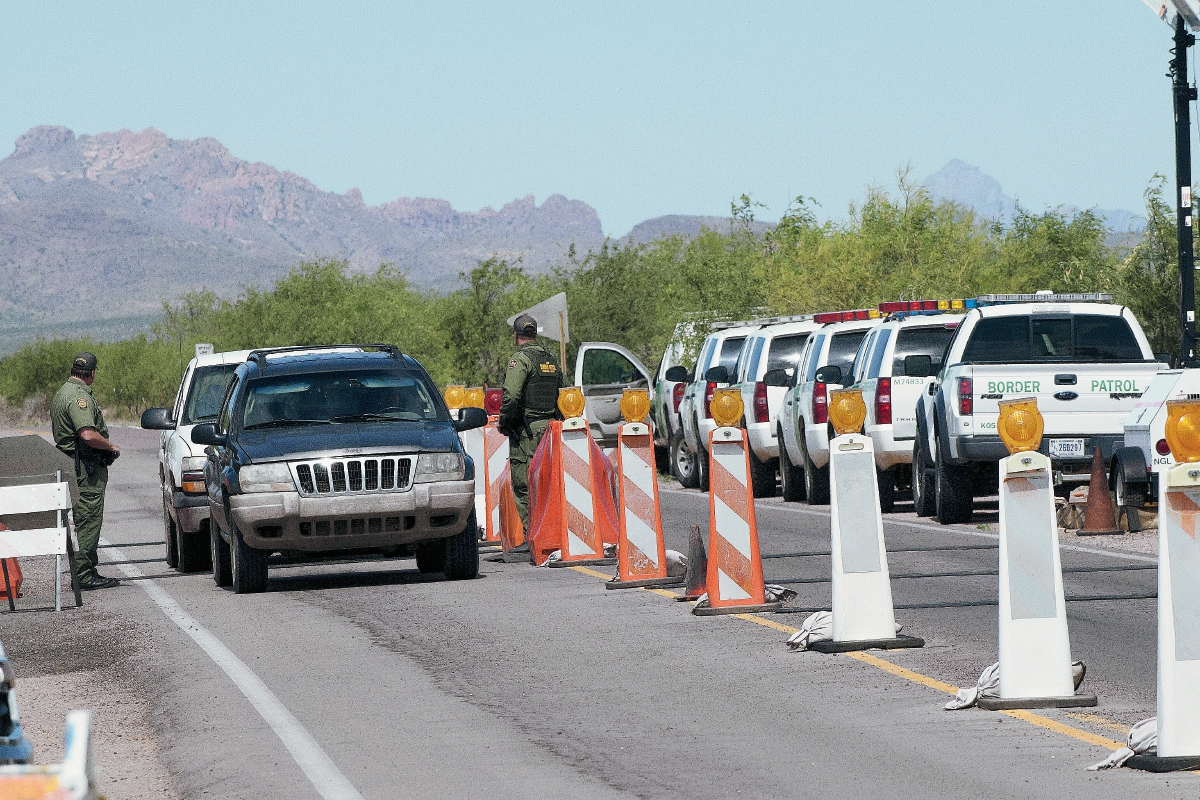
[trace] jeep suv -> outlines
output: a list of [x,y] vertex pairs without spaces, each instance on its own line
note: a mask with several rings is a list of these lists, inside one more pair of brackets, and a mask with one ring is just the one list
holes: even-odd
[[194,443],[208,445],[205,469],[214,580],[238,593],[261,592],[266,584],[269,556],[277,551],[311,556],[374,552],[392,556],[415,556],[421,573],[443,573],[450,579],[472,578],[478,574],[478,543],[474,504],[474,465],[464,452],[457,433],[487,424],[484,409],[466,409],[454,420],[424,367],[389,344],[286,348],[252,351],[235,372],[214,423],[196,425],[190,434]]

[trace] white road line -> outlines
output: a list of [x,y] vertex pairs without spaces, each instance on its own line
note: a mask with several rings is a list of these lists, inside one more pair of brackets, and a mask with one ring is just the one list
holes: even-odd
[[[168,617],[195,642],[226,673],[272,729],[324,800],[363,800],[361,795],[328,756],[312,736],[257,675],[218,639],[188,614],[168,593],[152,580],[141,580],[137,582]],[[140,577],[143,573],[135,564],[123,563],[128,560],[121,550],[103,538],[100,543],[107,551],[116,566],[129,578]]]
[[[998,540],[998,533],[966,530],[958,527],[934,525],[900,520],[890,519],[884,516],[885,525],[903,526],[932,532],[979,537]],[[1158,564],[1158,558],[1117,551],[1106,550],[1078,545],[1061,544],[1059,549],[1109,557]],[[828,518],[828,511],[799,507],[784,506],[772,503],[756,504],[756,511],[775,511]],[[677,489],[660,486],[660,493],[674,494],[684,496],[697,496],[703,494],[697,491]]]

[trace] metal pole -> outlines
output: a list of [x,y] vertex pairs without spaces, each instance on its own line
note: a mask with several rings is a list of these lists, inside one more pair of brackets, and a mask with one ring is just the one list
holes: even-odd
[[1177,176],[1177,237],[1180,280],[1181,361],[1184,366],[1197,366],[1196,351],[1195,297],[1192,204],[1191,189],[1190,114],[1190,102],[1196,99],[1198,93],[1187,82],[1187,51],[1195,42],[1195,37],[1187,31],[1182,13],[1176,19],[1174,56],[1170,63],[1173,82]]

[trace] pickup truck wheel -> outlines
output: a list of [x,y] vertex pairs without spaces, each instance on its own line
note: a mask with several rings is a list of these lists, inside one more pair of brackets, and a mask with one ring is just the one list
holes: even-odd
[[165,554],[165,563],[170,568],[176,568],[178,563],[178,550],[177,527],[170,514],[169,508],[165,498],[163,512],[164,520]]
[[231,568],[231,552],[230,545],[224,540],[218,527],[210,519],[209,524],[209,533],[212,564],[212,572],[215,584],[219,587],[227,587],[232,583]]
[[942,458],[937,458],[935,465],[935,502],[937,519],[942,524],[966,523],[970,521],[973,509],[973,500],[971,474],[966,467],[956,467],[945,463]]
[[935,502],[935,494],[934,475],[923,445],[922,440],[919,435],[917,440],[914,444],[912,490],[915,511],[918,517],[929,517],[934,515],[936,511]]
[[209,541],[202,535],[202,531],[194,533],[189,533],[180,529],[176,526],[177,554],[177,568],[180,573],[188,573],[205,571],[211,568],[211,550]]
[[776,496],[776,473],[774,465],[770,461],[764,462],[759,459],[751,447],[749,453],[750,476],[754,498],[763,498]]
[[478,576],[479,564],[478,540],[475,535],[477,524],[474,511],[472,511],[462,532],[445,540],[443,573],[448,580],[472,579]]
[[417,546],[415,555],[417,567],[420,573],[425,574],[441,573],[444,569],[446,561],[446,547],[445,540],[439,540],[423,543]]
[[670,450],[671,455],[670,459],[671,471],[683,488],[695,488],[699,487],[698,472],[695,455],[687,444],[681,430],[672,435]]
[[896,487],[895,474],[893,470],[881,470],[877,469],[877,482],[879,491],[880,509],[882,513],[891,513],[894,509],[896,493]]
[[1128,480],[1124,461],[1118,461],[1113,478],[1115,501],[1119,515],[1121,509],[1125,510],[1129,531],[1141,530],[1139,511],[1146,503],[1146,499],[1149,494],[1149,486],[1145,482]]
[[270,553],[247,546],[239,530],[234,526],[231,531],[231,584],[234,592],[239,594],[258,593],[265,590],[268,574],[267,559]]
[[800,442],[804,466],[806,502],[810,505],[828,505],[830,500],[830,488],[828,466],[821,468],[816,467],[808,455],[805,432],[801,428],[800,435]]
[[805,499],[804,475],[801,469],[792,464],[782,433],[781,429],[776,432],[780,450],[779,465],[781,484],[781,493],[784,501],[796,502]]

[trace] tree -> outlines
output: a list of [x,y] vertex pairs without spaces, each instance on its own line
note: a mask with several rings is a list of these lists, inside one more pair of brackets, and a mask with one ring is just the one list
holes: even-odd
[[1164,198],[1166,178],[1157,174],[1145,191],[1147,223],[1144,236],[1122,263],[1118,273],[1117,299],[1127,305],[1139,320],[1154,352],[1171,352],[1177,359],[1180,355],[1179,298],[1180,291],[1175,210]]

